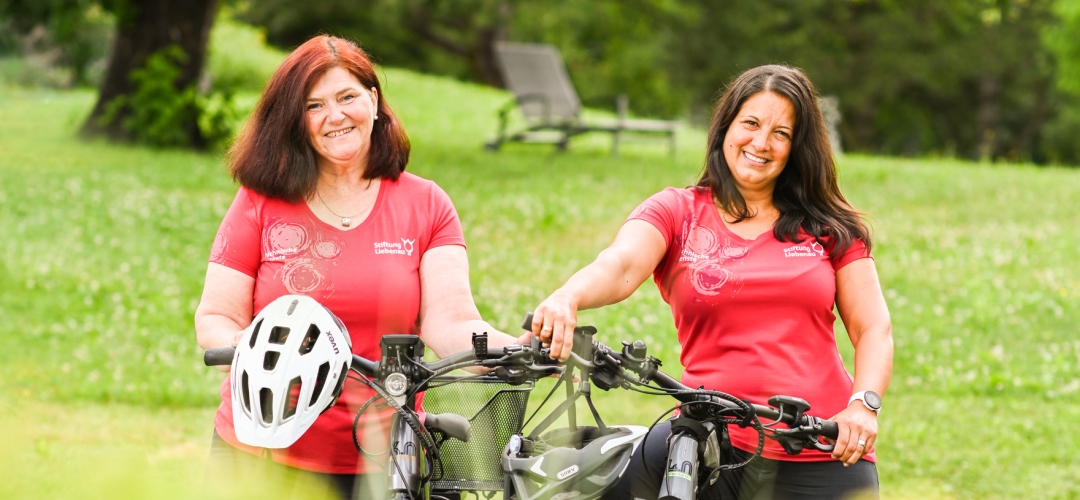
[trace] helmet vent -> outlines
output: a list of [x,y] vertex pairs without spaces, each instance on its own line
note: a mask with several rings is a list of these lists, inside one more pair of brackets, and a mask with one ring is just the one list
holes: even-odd
[[282,418],[284,421],[296,414],[301,388],[301,377],[295,377],[290,382],[288,388],[288,392],[286,404]]
[[340,376],[337,380],[337,384],[333,396],[335,401],[341,393],[343,388],[345,379],[348,376],[349,366],[348,364],[343,364]]
[[273,392],[268,388],[262,388],[259,393],[260,399],[260,404],[262,423],[269,426],[273,421],[273,398],[274,400]]
[[269,371],[273,371],[276,367],[278,361],[280,357],[280,353],[275,351],[268,351],[265,353],[263,366],[264,370]]
[[268,342],[279,345],[284,345],[290,333],[290,328],[281,326],[276,326],[271,329],[270,336]]
[[254,349],[259,334],[263,319],[260,319],[255,326],[249,342],[249,347]]
[[310,353],[319,337],[321,333],[320,329],[315,324],[311,324],[308,329],[306,334],[300,345],[299,352],[300,355],[304,355]]
[[312,394],[311,399],[307,406],[313,405],[318,399],[321,394],[330,370],[330,364],[326,362],[319,366],[319,367],[315,382],[315,387]]
[[611,457],[595,470],[594,475],[606,477],[615,472],[616,467],[623,465],[621,458],[621,454],[615,452]]
[[353,358],[352,347],[348,332],[337,317],[313,298],[297,294],[286,294],[278,297],[261,308],[239,334],[243,336],[236,347],[231,372],[227,380],[226,399],[232,399],[231,410],[236,439],[244,445],[270,449],[284,449],[290,447],[312,426],[319,414],[334,407]]
[[241,387],[243,407],[246,413],[250,415],[251,411],[251,399],[250,392],[249,377],[247,371],[244,371],[241,377]]

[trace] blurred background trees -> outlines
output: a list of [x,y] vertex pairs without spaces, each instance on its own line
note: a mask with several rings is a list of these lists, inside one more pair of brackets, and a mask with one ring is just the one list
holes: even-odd
[[[290,0],[224,1],[226,14],[262,29],[268,43],[287,50],[317,33],[332,33],[359,41],[382,65],[408,68],[496,86],[500,84],[490,48],[495,39],[551,43],[560,49],[585,103],[610,108],[612,96],[625,92],[636,114],[684,118],[703,124],[721,87],[742,70],[765,63],[787,63],[804,69],[823,94],[837,97],[842,116],[841,135],[846,150],[878,154],[1080,164],[1080,146],[1073,136],[1080,128],[1080,0],[599,0],[583,1],[539,0],[322,0],[298,5]],[[132,0],[0,0],[0,53],[43,56],[64,73],[36,77],[50,85],[100,85],[108,38],[123,8],[148,2]],[[204,81],[215,82],[212,71]]]
[[210,33],[218,8],[218,0],[111,0],[116,26],[106,69],[99,87],[98,100],[82,128],[83,135],[103,135],[115,139],[170,146],[189,146],[200,149],[207,147],[213,133],[200,125],[200,117],[205,111],[197,88],[203,73]]

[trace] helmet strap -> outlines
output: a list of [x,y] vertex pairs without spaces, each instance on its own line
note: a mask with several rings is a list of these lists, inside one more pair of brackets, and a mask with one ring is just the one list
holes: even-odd
[[582,368],[579,378],[580,382],[576,391],[572,385],[575,370],[571,368],[563,373],[552,392],[556,390],[559,384],[567,383],[567,398],[530,432],[528,439],[534,440],[563,414],[567,414],[568,422],[568,428],[572,431],[577,429],[576,406],[577,399],[582,398],[586,401],[597,427],[601,433],[606,433],[608,429],[591,399],[591,386],[589,382],[589,373],[587,369]]

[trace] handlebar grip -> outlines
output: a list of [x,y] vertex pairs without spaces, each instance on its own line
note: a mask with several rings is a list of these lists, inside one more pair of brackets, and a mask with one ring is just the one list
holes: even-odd
[[525,317],[520,327],[524,330],[531,331],[532,329],[533,315],[532,311],[526,313]]
[[827,420],[821,421],[822,428],[821,435],[828,438],[832,439],[836,439],[838,436],[838,425],[835,421]]
[[231,365],[235,352],[235,347],[208,348],[204,353],[204,364],[207,366],[218,366]]
[[463,442],[469,442],[471,435],[471,424],[467,418],[453,413],[444,413],[440,414],[426,413],[424,425],[431,430],[438,430]]

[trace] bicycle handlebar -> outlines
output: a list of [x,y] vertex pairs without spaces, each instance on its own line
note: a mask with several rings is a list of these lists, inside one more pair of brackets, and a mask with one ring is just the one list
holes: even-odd
[[[630,345],[620,353],[599,342],[594,342],[594,356],[602,356],[608,359],[600,366],[611,365],[630,370],[644,380],[654,382],[659,388],[671,391],[671,395],[681,402],[691,404],[705,402],[721,406],[726,410],[741,410],[740,406],[730,401],[713,396],[703,400],[702,396],[708,392],[686,386],[673,377],[658,369],[654,358],[641,359],[633,353],[635,346]],[[838,436],[838,427],[836,422],[805,414],[810,408],[810,404],[800,398],[789,396],[773,396],[769,401],[769,406],[747,402],[757,416],[782,422],[792,427],[810,427],[817,430],[817,434],[834,439]],[[640,351],[639,355],[644,355],[644,343],[638,342],[636,347]]]
[[[517,384],[563,373],[568,366],[586,369],[593,384],[604,390],[633,383],[645,385],[651,383],[682,403],[685,412],[696,418],[706,419],[725,414],[738,416],[739,425],[747,425],[749,419],[757,416],[786,424],[790,429],[772,429],[772,437],[780,442],[789,453],[796,454],[808,445],[823,451],[831,451],[832,447],[816,441],[818,436],[835,439],[839,433],[836,422],[805,414],[811,407],[804,399],[788,396],[775,396],[769,399],[769,406],[742,401],[746,406],[717,396],[718,392],[688,387],[660,369],[660,360],[648,355],[645,343],[639,340],[632,343],[623,342],[623,350],[617,351],[591,338],[597,331],[592,326],[575,327],[572,352],[564,363],[551,359],[549,347],[542,346],[535,336],[527,346],[516,344],[500,348],[487,348],[486,335],[474,336],[473,349],[459,352],[433,362],[417,360],[415,366],[401,364],[401,351],[396,351],[397,357],[391,357],[384,347],[383,360],[371,360],[354,354],[349,368],[363,375],[382,380],[392,371],[405,372],[415,382],[421,382],[431,374],[469,366],[492,368],[495,376],[510,384]],[[208,366],[231,364],[236,348],[208,348],[204,354],[204,363]],[[422,345],[415,335],[389,335],[384,337],[408,341]],[[530,311],[521,326],[531,331],[532,316]],[[752,409],[753,415],[747,414],[746,408]],[[638,378],[631,377],[626,372],[634,373]]]
[[204,364],[207,366],[218,366],[231,365],[234,356],[235,348],[233,347],[224,347],[222,348],[213,348],[207,349],[204,353]]
[[[559,374],[563,371],[563,367],[550,358],[550,349],[539,345],[538,340],[534,340],[530,345],[514,345],[498,348],[475,345],[473,349],[459,352],[433,362],[419,362],[422,368],[429,372],[439,372],[460,366],[477,366],[496,369],[496,375],[509,383],[518,384],[531,380]],[[382,378],[393,363],[389,361],[372,360],[353,354],[350,369],[368,377]],[[204,365],[209,366],[217,366],[230,365],[235,355],[235,347],[209,348],[204,353]],[[509,369],[500,372],[499,368]]]
[[[643,341],[624,342],[620,352],[592,339],[597,330],[591,326],[575,327],[572,351],[565,364],[588,370],[590,381],[602,389],[633,384],[653,384],[682,403],[683,409],[689,416],[704,420],[725,414],[736,415],[740,426],[745,426],[754,415],[788,425],[789,429],[771,429],[771,438],[778,440],[789,454],[796,454],[809,446],[825,452],[832,451],[833,447],[817,441],[819,436],[836,439],[839,431],[837,422],[806,414],[811,405],[801,398],[778,395],[768,399],[769,406],[742,401],[745,407],[734,401],[718,397],[716,391],[688,387],[658,368],[661,364],[657,358],[647,355],[647,347]],[[528,330],[532,329],[532,313],[528,313],[521,327]],[[625,373],[627,371],[637,375],[636,380]],[[753,415],[747,414],[747,408],[752,409]]]

